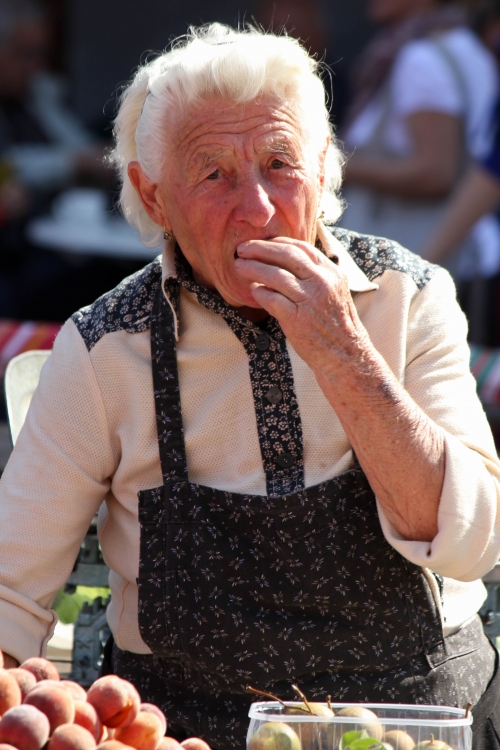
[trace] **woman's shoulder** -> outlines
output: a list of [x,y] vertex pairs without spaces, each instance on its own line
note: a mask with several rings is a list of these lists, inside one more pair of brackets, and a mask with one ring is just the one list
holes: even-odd
[[161,259],[158,257],[146,267],[126,278],[114,289],[108,292],[99,298],[92,304],[76,312],[72,318],[89,351],[93,348],[105,334],[121,330],[125,330],[130,333],[139,333],[149,328],[154,298],[161,280]]

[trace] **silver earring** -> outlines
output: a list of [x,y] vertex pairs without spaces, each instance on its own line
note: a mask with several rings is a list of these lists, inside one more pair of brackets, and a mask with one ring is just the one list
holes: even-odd
[[168,241],[172,239],[173,239],[173,234],[171,231],[167,230],[164,227],[164,231],[163,236],[164,240]]
[[319,219],[317,220],[321,220],[324,219],[325,215],[325,211],[323,209],[317,218]]

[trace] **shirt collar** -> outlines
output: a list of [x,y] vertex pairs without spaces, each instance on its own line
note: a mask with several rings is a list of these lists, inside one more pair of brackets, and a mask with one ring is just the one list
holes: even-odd
[[[339,267],[346,275],[351,292],[364,292],[379,289],[378,284],[371,282],[354,260],[340,241],[336,239],[328,229],[324,226],[323,222],[318,221],[317,228],[317,234],[326,255],[331,258],[335,255],[338,259],[338,263]],[[175,238],[165,242],[162,257],[162,283],[171,278],[176,278],[175,252],[176,244]]]

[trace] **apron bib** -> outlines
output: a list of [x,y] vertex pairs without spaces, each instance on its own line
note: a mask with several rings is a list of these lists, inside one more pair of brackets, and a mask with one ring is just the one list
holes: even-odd
[[[285,494],[258,496],[222,491],[188,482],[178,379],[174,315],[160,285],[151,322],[153,377],[163,486],[139,492],[139,518],[141,529],[139,578],[139,628],[153,655],[138,655],[113,649],[114,672],[136,684],[144,701],[155,702],[166,711],[171,731],[204,737],[214,749],[244,747],[251,696],[244,691],[248,684],[293,700],[290,684],[297,682],[311,699],[331,700],[464,705],[475,689],[468,677],[463,692],[447,666],[450,659],[475,654],[487,660],[482,629],[475,624],[444,640],[440,614],[423,570],[409,562],[386,542],[379,522],[375,497],[360,466],[321,484]],[[170,289],[173,305],[178,292],[178,283]],[[485,686],[476,689],[475,703]],[[256,340],[264,335],[255,327]]]

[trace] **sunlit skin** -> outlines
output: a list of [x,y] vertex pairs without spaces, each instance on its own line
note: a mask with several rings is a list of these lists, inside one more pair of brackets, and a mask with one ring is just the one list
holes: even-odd
[[437,532],[437,512],[444,473],[443,435],[406,393],[372,343],[358,315],[344,272],[316,248],[317,217],[323,183],[324,148],[319,154],[308,147],[297,110],[268,99],[239,106],[219,100],[210,100],[165,123],[168,152],[159,184],[149,179],[136,161],[129,164],[129,175],[151,219],[173,232],[199,283],[217,292],[229,303],[254,320],[268,314],[276,318],[291,345],[309,367],[339,418],[378,499],[395,528],[407,539],[432,540]]
[[[146,209],[155,222],[173,232],[198,281],[208,288],[216,291],[230,304],[239,308],[260,308],[251,290],[251,283],[236,269],[235,260],[238,247],[250,240],[269,240],[279,237],[288,237],[314,244],[316,236],[316,223],[323,182],[323,155],[306,150],[298,115],[292,108],[269,99],[239,106],[216,98],[169,122],[172,137],[160,185],[156,187],[145,176],[136,162],[130,166],[129,173],[145,204]],[[259,313],[243,310],[251,318],[259,317]],[[324,259],[312,246],[309,250]]]

